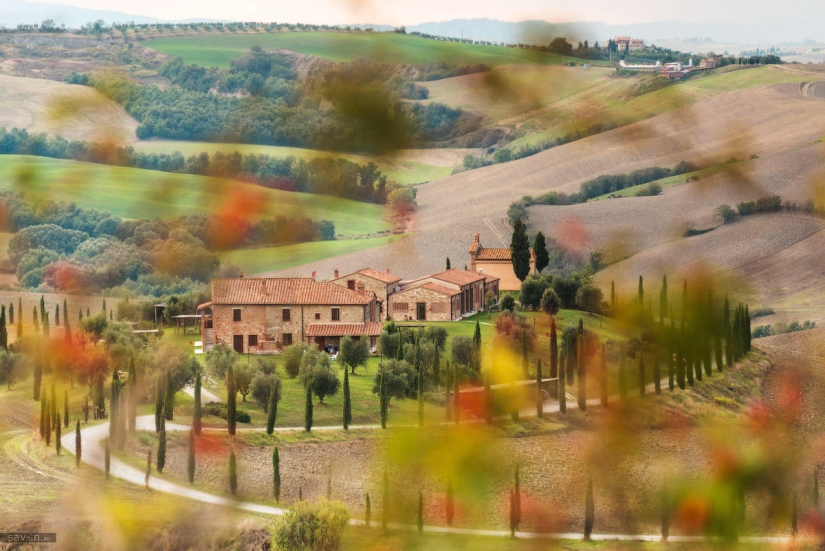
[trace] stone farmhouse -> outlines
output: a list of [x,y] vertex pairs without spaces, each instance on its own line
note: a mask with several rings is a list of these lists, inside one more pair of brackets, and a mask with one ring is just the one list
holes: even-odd
[[495,303],[498,299],[499,278],[468,270],[451,269],[414,280],[399,283],[396,291],[388,296],[387,318],[396,321],[447,321],[458,320],[466,316],[483,310],[485,306],[485,297],[488,292],[492,293]]
[[216,345],[230,346],[239,353],[270,353],[277,352],[294,343],[303,342],[327,351],[336,350],[343,336],[370,338],[370,348],[375,346],[377,337],[383,329],[376,292],[364,288],[359,290],[329,282],[318,282],[311,278],[246,278],[242,275],[237,278],[215,279],[211,282],[212,301],[198,306],[198,313],[202,315],[201,321],[204,346],[209,349]]
[[[512,264],[512,251],[508,248],[486,248],[481,245],[478,232],[469,250],[472,271],[479,274],[488,275],[499,279],[499,289],[506,291],[517,291],[521,289],[521,281],[516,277]],[[529,275],[536,274],[536,261],[534,252],[530,248],[530,266]]]
[[353,273],[339,277],[339,271],[336,269],[331,283],[342,286],[360,292],[371,292],[375,294],[379,307],[379,315],[376,319],[383,319],[386,315],[386,306],[388,303],[388,298],[396,289],[401,281],[401,278],[391,274],[389,268],[385,273],[371,268],[365,268]]

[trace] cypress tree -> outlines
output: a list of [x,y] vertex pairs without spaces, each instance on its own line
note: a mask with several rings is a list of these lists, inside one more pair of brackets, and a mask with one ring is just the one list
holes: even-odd
[[9,303],[8,315],[9,317],[8,322],[11,326],[15,324],[14,319],[14,308],[13,301]]
[[0,348],[4,349],[4,350],[8,348],[8,335],[6,326],[6,322],[5,305],[0,305]]
[[[350,388],[347,371],[345,368],[345,374],[343,386],[343,426],[344,430],[348,430],[349,425],[352,421],[352,417],[350,392]],[[420,406],[423,405],[423,401],[420,401],[419,412],[419,423],[423,425],[423,408]],[[422,384],[421,379],[418,384]],[[422,393],[420,389],[418,393]],[[274,418],[273,423],[274,425]]]
[[55,427],[55,439],[56,451],[57,455],[60,455],[61,447],[61,417],[58,412]]
[[608,408],[608,373],[606,349],[606,346],[603,342],[601,351],[600,378],[600,394],[601,404],[603,408]]
[[89,399],[88,395],[84,395],[84,407],[83,411],[84,413],[84,424],[88,424],[89,409],[90,409],[89,403]]
[[558,342],[556,325],[554,316],[551,316],[550,339],[550,378],[558,378]]
[[566,381],[568,386],[572,386],[575,381],[575,376],[574,376],[577,359],[577,346],[575,342],[567,343],[566,358]]
[[404,342],[404,334],[403,330],[399,330],[399,344],[397,349],[396,360],[400,361],[404,359],[404,354],[403,350]]
[[[417,373],[417,404],[418,424],[421,428],[424,423],[424,376],[423,378],[424,369],[420,359],[420,346],[419,344],[420,338],[417,338],[416,343],[416,353]],[[346,403],[346,396],[345,398],[345,405]]]
[[566,412],[566,390],[565,386],[566,370],[562,368],[559,372],[559,379],[557,385],[559,408],[560,413],[565,414]]
[[147,452],[147,462],[145,474],[145,488],[149,490],[149,482],[151,475],[151,462],[152,452],[150,448]]
[[57,328],[60,324],[60,307],[58,303],[55,307],[55,325]]
[[174,381],[171,374],[167,374],[166,381],[164,404],[164,409],[163,413],[166,420],[173,420],[174,416],[175,396],[175,392]]
[[451,264],[450,259],[447,255],[446,260],[445,267],[446,270],[450,270],[451,268]]
[[670,523],[670,510],[667,483],[665,480],[661,494],[660,502],[661,518],[661,533],[663,542],[667,542],[669,537]]
[[36,306],[34,307],[33,308],[33,322],[35,333],[39,333],[40,329],[40,322],[39,320]]
[[45,337],[49,337],[50,335],[49,313],[47,312],[44,317],[43,326],[43,334]]
[[46,407],[46,400],[41,400],[40,424],[39,430],[41,438],[45,438],[45,419],[48,414]]
[[68,429],[69,423],[69,410],[68,391],[64,389],[64,427]]
[[421,490],[419,490],[418,508],[417,523],[418,532],[420,535],[423,531],[424,522],[423,501],[423,494]]
[[104,297],[102,304],[102,313],[104,314],[104,318],[107,311],[106,302],[105,298]]
[[78,468],[80,463],[82,454],[82,447],[80,426],[80,422],[79,418],[76,422],[75,445],[76,465]]
[[685,370],[688,385],[692,386],[694,385],[692,355],[693,357],[691,343],[688,338],[684,327],[683,325],[682,332],[683,350],[685,357]]
[[641,275],[639,276],[638,289],[638,304],[640,308],[644,308],[644,296],[643,279]]
[[[229,434],[234,436],[236,432],[236,390],[233,366],[230,364],[227,371],[226,379],[226,383],[228,395],[227,404],[227,416],[228,430]],[[308,384],[307,389],[311,408],[311,390]],[[311,409],[310,412],[309,422],[311,427]]]
[[520,281],[524,281],[530,270],[530,259],[529,240],[526,231],[526,225],[522,222],[521,218],[517,218],[513,225],[513,230],[510,247],[511,253],[511,259],[515,275]]
[[654,386],[656,395],[661,394],[661,371],[658,354],[654,356],[653,370]]
[[577,339],[577,343],[578,351],[577,355],[578,387],[578,406],[581,411],[586,411],[587,406],[586,397],[586,371],[584,353],[584,337],[580,334]]
[[161,430],[159,434],[159,440],[157,454],[156,467],[158,472],[162,473],[165,466],[166,452],[166,431],[164,426]]
[[122,387],[121,390],[118,402],[117,427],[116,426],[117,446],[119,451],[123,450],[125,446],[127,430],[127,426],[126,413],[127,409],[126,404],[130,390],[128,387]]
[[585,541],[590,541],[594,522],[594,504],[593,493],[592,476],[589,476],[586,492],[585,505],[584,537]]
[[539,231],[534,238],[534,244],[533,248],[536,259],[536,269],[539,274],[549,265],[549,253],[546,245],[546,241],[545,237],[541,231]]
[[86,317],[90,317],[90,309],[91,308],[87,307],[86,312]]
[[22,304],[22,300],[20,297],[18,300],[18,314],[17,327],[16,336],[19,340],[23,335],[23,319]]
[[813,494],[813,501],[814,507],[818,512],[820,502],[819,497],[819,493],[818,472],[816,468],[814,470]]
[[365,492],[365,524],[367,528],[370,528],[371,518],[371,502],[369,492]]
[[480,371],[481,367],[481,345],[482,347],[480,324],[477,319],[473,338],[474,354],[475,371]]
[[[537,359],[536,374],[536,413],[538,418],[543,418],[543,401],[542,378],[542,370],[541,359]],[[485,380],[485,390],[486,388],[486,378]]]
[[682,345],[682,341],[677,339],[676,354],[676,371],[677,383],[680,389],[684,390],[686,387],[686,383],[685,379],[686,373]]
[[640,349],[639,366],[639,395],[644,398],[646,391],[646,380],[644,360],[644,352],[643,348]]
[[702,361],[702,353],[701,348],[702,348],[700,335],[698,330],[694,326],[690,333],[690,340],[693,353],[692,354],[692,358],[695,374],[695,380],[701,382],[703,378]]
[[114,445],[116,445],[117,437],[117,421],[119,394],[120,388],[117,370],[114,370],[110,390],[110,410],[109,437],[110,442]]
[[445,384],[444,386],[445,390],[445,406],[446,418],[449,422],[451,419],[451,414],[452,410],[451,401],[451,393],[452,389],[451,376],[450,363],[447,359],[446,366],[446,370],[444,374]]
[[159,372],[155,381],[155,426],[156,432],[160,432],[163,415],[163,404],[165,395],[164,390],[166,386],[165,381],[165,375]]
[[386,533],[387,531],[387,527],[389,512],[390,501],[387,469],[385,465],[383,476],[382,501],[382,518],[381,516],[382,530]]
[[615,281],[611,281],[611,301],[610,303],[612,308],[615,308],[616,304]]
[[46,443],[47,447],[51,445],[51,436],[52,426],[50,409],[47,403],[44,428]]
[[235,454],[234,449],[231,449],[229,459],[229,484],[231,493],[235,496],[237,489],[237,462]]
[[55,384],[52,382],[51,387],[49,404],[50,406],[50,418],[52,428],[54,429],[57,419],[57,408],[56,393]]
[[[270,394],[267,410],[268,415],[267,418],[267,426],[266,430],[267,434],[271,435],[273,434],[277,416],[277,412],[278,402],[276,398],[276,388],[273,383]],[[345,381],[347,376],[345,371]],[[346,386],[345,390],[349,390]]]
[[45,322],[46,311],[45,310],[45,304],[44,297],[45,296],[41,295],[40,304],[40,318],[42,322]]
[[751,342],[752,338],[751,329],[751,320],[749,312],[749,308],[747,303],[744,308],[744,319],[745,341],[745,351],[750,353],[751,347]]
[[298,502],[303,501],[302,490],[302,486],[299,486],[299,497]]
[[71,345],[71,332],[69,319],[67,306],[64,298],[63,314],[64,322],[64,337],[68,344]]
[[[380,373],[379,390],[379,396],[380,420],[382,429],[386,429],[388,418],[388,409],[389,401],[388,390],[385,379],[385,374],[382,366]],[[450,409],[449,401],[446,408]]]
[[627,386],[625,364],[625,353],[624,346],[622,346],[620,352],[620,358],[618,374],[619,384],[619,393],[622,400],[626,402],[628,396],[627,392],[628,392]]
[[194,429],[190,428],[188,435],[188,447],[187,468],[188,480],[191,485],[194,481],[196,463],[195,436]]
[[660,324],[664,324],[664,317],[666,317],[668,312],[667,280],[667,276],[663,274],[662,288],[660,294]]
[[452,485],[451,480],[448,480],[447,484],[445,506],[446,520],[449,527],[451,527],[454,519],[454,498]]
[[436,342],[434,348],[434,356],[432,364],[433,371],[432,378],[437,388],[440,383],[441,373],[441,367],[440,350]]
[[[104,447],[104,468],[107,481],[110,477],[111,459],[110,444],[108,440],[107,440]],[[148,486],[148,480],[147,482],[147,488]]]
[[[194,393],[194,398],[193,417],[192,428],[196,436],[200,436],[202,429],[202,376],[199,368],[195,377]],[[267,434],[273,434],[268,421],[267,428]],[[272,408],[272,399],[271,397],[269,407]]]
[[281,488],[280,461],[279,453],[279,449],[277,445],[273,449],[272,461],[273,469],[273,494],[277,504],[280,498]]
[[310,433],[313,423],[313,407],[311,386],[307,385],[306,393],[305,410],[305,431]]

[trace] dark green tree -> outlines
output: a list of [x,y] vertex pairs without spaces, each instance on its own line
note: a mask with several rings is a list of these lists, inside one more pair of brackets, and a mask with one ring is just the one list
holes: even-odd
[[44,432],[46,441],[45,443],[48,448],[51,444],[51,439],[52,423],[50,409],[48,402],[47,401],[45,420],[44,427]]
[[5,305],[0,305],[0,349],[6,350],[8,347],[8,336],[6,324],[6,312]]
[[446,257],[446,270],[450,270],[451,269],[451,265],[450,258],[448,257]]
[[550,259],[545,237],[540,230],[535,236],[533,249],[535,255],[536,269],[540,274],[549,264]]
[[57,328],[60,324],[60,307],[58,303],[55,307],[55,325]]
[[474,364],[474,371],[479,372],[481,368],[481,345],[482,345],[480,324],[477,319],[473,339],[473,345],[474,355],[473,360]]
[[39,333],[40,331],[40,321],[38,315],[36,306],[34,307],[33,308],[33,322],[35,333]]
[[654,355],[653,362],[653,373],[655,393],[657,394],[661,394],[661,371],[659,359],[658,355]]
[[166,382],[164,402],[164,409],[163,413],[166,420],[173,420],[174,416],[175,398],[176,390],[174,380],[170,373],[166,377]]
[[371,518],[371,502],[369,492],[365,492],[365,524],[367,528],[370,528]]
[[550,340],[550,378],[558,378],[558,364],[559,366],[558,357],[559,352],[558,345],[558,339],[556,325],[554,316],[551,317]]
[[69,319],[67,306],[66,299],[64,299],[63,311],[64,321],[64,337],[68,344],[71,344],[71,332]]
[[155,426],[156,432],[160,432],[161,425],[163,418],[163,409],[165,396],[166,380],[165,382],[166,376],[162,373],[158,373],[155,382]]
[[165,466],[166,452],[166,433],[165,426],[163,426],[159,434],[159,438],[157,454],[156,467],[158,472],[162,473]]
[[311,432],[313,424],[313,410],[312,393],[311,386],[307,385],[306,393],[305,408],[305,432]]
[[196,466],[195,434],[193,428],[190,428],[188,435],[188,445],[187,468],[188,480],[190,484],[194,483],[194,479]]
[[14,319],[14,308],[13,301],[9,303],[8,316],[8,323],[9,325],[13,325],[15,324]]
[[231,449],[229,459],[229,484],[231,493],[235,496],[237,489],[237,462],[235,453],[233,448]]
[[[270,390],[270,393],[267,410],[267,426],[266,430],[267,434],[271,435],[273,434],[276,421],[279,395],[277,384],[273,384]],[[347,396],[348,387],[348,382],[345,369],[345,396]]]
[[450,362],[451,361],[447,360],[446,365],[446,369],[444,374],[445,386],[444,384],[445,392],[445,403],[446,419],[450,422],[452,413],[451,396],[452,389],[451,374]]
[[200,436],[202,428],[202,406],[201,402],[202,398],[202,376],[199,368],[196,374],[194,389],[194,396],[193,419],[192,428],[196,436]]
[[45,322],[45,318],[46,314],[44,297],[45,296],[41,295],[40,302],[40,320],[41,322]]
[[594,505],[593,492],[592,475],[588,479],[585,502],[584,541],[590,541],[594,522]]
[[644,293],[643,282],[643,278],[640,274],[639,278],[638,287],[638,294],[637,298],[638,304],[640,307],[644,307]]
[[281,490],[280,460],[279,453],[279,449],[277,445],[273,449],[272,461],[273,469],[273,493],[276,503],[279,502]]
[[420,535],[423,531],[424,521],[423,498],[423,494],[421,490],[419,490],[418,508],[417,517],[417,524],[418,532]]
[[[227,395],[227,416],[228,430],[229,434],[234,436],[236,432],[237,413],[236,396],[236,387],[233,366],[230,364],[227,369],[226,377]],[[308,393],[311,399],[311,386],[307,386]]]
[[62,427],[60,414],[58,412],[55,427],[55,441],[56,451],[57,455],[60,455],[61,447],[61,427]]
[[667,316],[668,310],[667,278],[665,274],[663,276],[662,288],[660,292],[660,324],[663,324],[663,319]]
[[68,391],[64,389],[64,417],[63,415],[64,423],[64,427],[68,429],[69,423],[69,408]]
[[[348,371],[345,369],[343,388],[343,426],[344,430],[347,430],[352,421],[352,415],[349,380],[348,375]],[[423,420],[422,411],[419,415],[421,421]],[[421,379],[418,383],[422,384]]]
[[524,281],[530,270],[530,256],[529,240],[526,231],[526,225],[522,222],[521,218],[517,218],[513,226],[513,232],[510,245],[511,253],[511,259],[515,275],[520,281]]
[[79,418],[76,422],[75,443],[76,466],[79,467],[81,461],[82,453],[82,446],[80,426],[80,422]]
[[730,307],[727,294],[725,297],[723,311],[723,326],[725,337],[725,363],[728,368],[732,366],[733,362],[733,351],[732,334],[730,314]]
[[686,370],[685,366],[682,340],[677,338],[676,353],[676,377],[679,388],[683,390],[686,388]]
[[43,324],[43,334],[46,338],[50,336],[50,330],[49,313],[47,312],[44,317]]
[[[559,408],[560,413],[565,414],[566,412],[566,387],[565,383],[566,375],[566,369],[559,369],[559,379],[557,385]],[[562,353],[562,359],[565,359],[565,355]]]

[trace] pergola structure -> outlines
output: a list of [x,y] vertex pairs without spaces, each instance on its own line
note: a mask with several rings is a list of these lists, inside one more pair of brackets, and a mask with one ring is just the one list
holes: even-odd
[[202,314],[189,314],[187,315],[179,315],[171,317],[175,323],[175,334],[177,334],[179,328],[182,328],[182,333],[186,335],[186,330],[189,325],[194,325],[196,329],[196,334],[200,334],[201,328],[201,324]]

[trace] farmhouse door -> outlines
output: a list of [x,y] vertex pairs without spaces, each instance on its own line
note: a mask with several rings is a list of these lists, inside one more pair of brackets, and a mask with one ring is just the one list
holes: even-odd
[[420,321],[425,321],[426,319],[426,303],[417,303],[417,320]]
[[244,339],[243,335],[233,335],[233,348],[236,352],[240,353],[244,353]]

